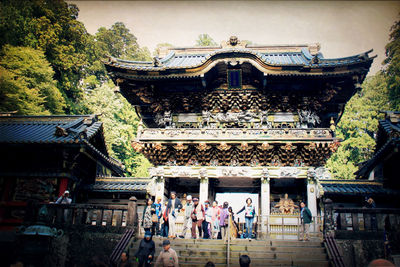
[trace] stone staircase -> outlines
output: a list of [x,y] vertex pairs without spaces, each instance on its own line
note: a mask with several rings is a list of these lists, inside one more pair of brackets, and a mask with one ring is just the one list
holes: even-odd
[[[270,240],[250,240],[239,239],[231,241],[230,250],[230,266],[235,267],[239,266],[239,255],[248,255],[251,259],[251,266],[279,266],[330,267],[329,262],[325,248],[321,241],[310,241],[306,242],[296,241]],[[171,241],[171,247],[177,252],[179,259],[179,265],[184,266],[203,267],[208,261],[212,261],[216,266],[227,266],[227,252],[226,245],[221,240],[185,239],[176,239]],[[140,240],[132,241],[129,247],[129,255],[134,255],[139,245]],[[157,257],[162,249],[162,238],[154,238],[156,245],[156,255]]]

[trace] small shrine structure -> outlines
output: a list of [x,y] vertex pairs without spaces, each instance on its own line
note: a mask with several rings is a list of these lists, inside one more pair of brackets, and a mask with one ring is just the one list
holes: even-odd
[[[314,216],[320,214],[324,190],[320,181],[331,178],[324,166],[326,161],[341,143],[334,135],[335,125],[339,121],[347,101],[360,89],[374,58],[369,56],[370,51],[350,57],[327,59],[321,54],[319,44],[299,45],[248,45],[234,36],[219,46],[207,47],[165,48],[151,63],[109,58],[105,65],[114,82],[119,86],[120,92],[135,108],[141,119],[137,137],[132,144],[136,151],[143,153],[155,167],[149,169],[154,185],[151,194],[165,199],[172,190],[179,194],[188,193],[200,198],[201,204],[205,199],[213,200],[218,192],[246,192],[259,194],[260,207],[261,234],[271,230],[273,222],[271,215],[289,217],[298,214],[299,201],[305,200]],[[279,203],[286,193],[292,208],[279,210]],[[289,214],[282,214],[281,210],[289,210]]]

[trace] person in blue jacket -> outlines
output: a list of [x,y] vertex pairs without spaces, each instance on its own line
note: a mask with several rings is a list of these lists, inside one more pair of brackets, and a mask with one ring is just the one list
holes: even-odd
[[247,198],[246,201],[246,205],[236,213],[238,214],[244,211],[245,211],[245,220],[246,230],[247,236],[246,234],[247,239],[251,239],[252,237],[252,233],[253,223],[255,215],[255,207],[252,203],[252,199],[251,198]]

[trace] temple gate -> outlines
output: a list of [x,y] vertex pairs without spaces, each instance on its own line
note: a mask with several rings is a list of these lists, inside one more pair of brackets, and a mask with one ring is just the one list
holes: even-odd
[[374,58],[368,55],[371,51],[350,57],[326,60],[319,51],[319,45],[266,46],[250,45],[240,42],[235,36],[216,47],[167,48],[152,62],[137,62],[111,58],[105,64],[114,81],[119,87],[122,94],[135,108],[141,119],[136,140],[132,144],[136,151],[143,153],[154,166],[149,170],[154,182],[152,195],[167,198],[171,190],[176,191],[181,198],[184,193],[199,197],[202,204],[206,199],[213,201],[217,192],[243,192],[260,193],[259,232],[261,236],[282,237],[283,225],[296,234],[299,220],[299,201],[305,201],[314,216],[320,215],[319,198],[324,193],[319,181],[330,177],[324,166],[326,161],[338,147],[339,141],[334,134],[335,125],[340,118],[345,104],[360,87]]

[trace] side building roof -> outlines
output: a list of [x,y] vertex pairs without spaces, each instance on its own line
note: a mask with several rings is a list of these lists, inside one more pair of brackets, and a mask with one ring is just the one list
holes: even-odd
[[101,161],[118,173],[123,175],[124,168],[121,162],[109,156],[104,139],[102,122],[98,121],[97,115],[54,115],[50,116],[0,116],[0,146],[6,144],[48,144],[61,145],[80,144],[89,150]]
[[376,196],[395,195],[399,195],[400,193],[399,191],[388,188],[383,187],[382,183],[370,181],[348,180],[320,180],[319,182],[322,187],[325,196],[339,196],[343,195],[352,196]]
[[95,184],[92,185],[91,190],[95,192],[108,192],[113,193],[111,192],[120,193],[147,193],[147,188],[151,181],[151,178],[147,178],[125,177],[97,177]]
[[374,168],[386,157],[396,150],[398,154],[400,147],[400,112],[385,112],[385,119],[379,121],[378,131],[377,136],[377,143],[373,157],[369,160],[365,162],[360,166],[359,170],[355,172],[357,178],[361,178],[368,179],[369,175]]

